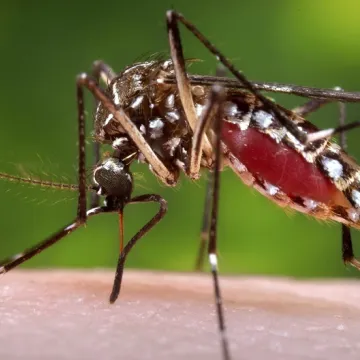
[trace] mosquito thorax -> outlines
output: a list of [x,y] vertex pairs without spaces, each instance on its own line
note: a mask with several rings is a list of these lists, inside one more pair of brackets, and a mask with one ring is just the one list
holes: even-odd
[[[116,106],[122,107],[134,121],[140,116],[147,118],[151,117],[152,110],[156,101],[155,88],[157,79],[173,74],[172,62],[169,60],[165,61],[148,61],[140,63],[136,63],[126,68],[114,78],[108,86],[107,90]],[[108,110],[107,110],[100,101],[95,116],[96,123],[95,134],[99,142],[109,142],[119,135],[125,133],[124,129]]]
[[[127,68],[114,78],[107,87],[107,92],[115,105],[121,107],[138,129],[146,141],[158,157],[168,169],[176,175],[179,171],[179,167],[187,163],[191,149],[192,131],[187,121],[179,95],[176,84],[166,84],[163,80],[168,77],[174,75],[172,60],[155,60],[136,64]],[[133,160],[137,160],[141,162],[146,162],[144,157],[133,142],[130,135],[124,131],[119,121],[100,103],[97,109],[95,120],[95,137],[98,142],[111,145],[121,159],[129,157]],[[198,115],[203,108],[206,96],[203,86],[193,86],[193,98]]]
[[133,179],[131,174],[127,165],[126,165],[117,158],[112,157],[107,159],[99,166],[94,171],[94,181],[99,188],[98,194],[106,196],[106,200],[107,206],[114,207],[119,207],[121,208],[130,200],[133,188]]

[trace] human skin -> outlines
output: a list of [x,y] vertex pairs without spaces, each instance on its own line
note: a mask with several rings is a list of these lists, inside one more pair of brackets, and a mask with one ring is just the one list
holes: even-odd
[[[106,270],[83,271],[73,270],[25,270],[10,272],[0,278],[0,359],[38,359],[108,359],[165,359],[222,359],[213,300],[211,277],[207,274],[182,274],[125,270],[121,295],[115,304],[109,305],[108,300],[114,274]],[[288,279],[251,277],[221,277],[221,284],[226,310],[226,320],[231,352],[234,359],[358,359],[360,344],[360,285],[355,281],[299,281]]]

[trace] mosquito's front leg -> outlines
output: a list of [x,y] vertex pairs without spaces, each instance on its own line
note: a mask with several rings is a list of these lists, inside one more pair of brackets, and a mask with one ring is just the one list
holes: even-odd
[[[4,261],[0,262],[4,266],[0,266],[0,274],[3,274],[9,271],[23,263],[56,243],[77,229],[84,224],[77,218],[74,222],[65,227],[49,237],[43,241],[28,249]],[[93,216],[102,213],[107,212],[107,209],[103,207],[99,207],[97,208],[91,209],[86,213],[86,217]]]
[[[196,113],[192,95],[192,89],[186,72],[185,63],[179,30],[175,18],[171,16],[167,16],[167,28],[170,48],[171,56],[174,68],[176,78],[176,82],[181,102],[189,125],[195,135],[195,133],[198,126],[198,117]],[[201,142],[198,150],[200,159],[191,155],[189,176],[194,179],[198,178],[202,153],[204,153],[206,159],[211,159],[212,153],[212,147],[205,133],[203,133]]]
[[[107,87],[114,78],[115,78],[116,74],[111,67],[100,60],[93,62],[92,75],[96,81],[99,86],[100,78],[104,82]],[[100,143],[97,141],[93,141],[93,161],[94,161],[93,165],[95,166],[99,163],[101,158],[100,155]],[[91,202],[90,206],[91,208],[99,206],[100,201],[100,197],[97,193],[93,192],[91,195]],[[95,106],[94,113],[95,115],[98,105],[99,101],[94,96],[95,102]],[[96,129],[96,116],[94,116],[93,121],[93,129]]]
[[26,250],[22,253],[16,255],[11,258],[1,262],[2,266],[0,268],[0,273],[5,273],[31,258],[57,242],[61,239],[75,230],[86,222],[88,216],[97,214],[105,210],[101,208],[97,208],[87,211],[86,207],[86,192],[88,188],[86,184],[86,167],[85,134],[85,122],[84,99],[83,87],[81,82],[77,81],[77,96],[78,118],[78,190],[79,194],[78,197],[77,216],[75,221],[40,243]]
[[167,211],[167,201],[158,195],[154,194],[147,194],[138,196],[131,199],[128,204],[144,203],[149,202],[154,202],[158,203],[160,207],[157,213],[140,229],[126,245],[122,251],[119,256],[115,277],[112,290],[110,297],[110,303],[114,303],[118,297],[121,289],[122,278],[126,259],[131,250],[137,242],[159,222],[160,222],[165,215]]
[[86,214],[86,207],[87,209],[86,200],[86,161],[85,138],[85,117],[84,100],[84,96],[83,87],[80,81],[77,81],[76,85],[77,87],[77,96],[78,118],[78,175],[79,193],[78,197],[77,220],[81,223],[85,223],[87,215]]

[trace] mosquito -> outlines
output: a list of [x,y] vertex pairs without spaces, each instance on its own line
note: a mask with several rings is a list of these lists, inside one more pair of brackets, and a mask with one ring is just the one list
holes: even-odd
[[[223,359],[231,359],[226,331],[218,274],[217,249],[217,232],[220,173],[224,167],[230,167],[245,183],[282,207],[289,207],[317,218],[334,220],[342,224],[343,261],[360,269],[360,263],[353,255],[350,227],[360,228],[360,168],[340,146],[330,140],[331,136],[359,126],[359,122],[344,125],[344,114],[339,128],[321,130],[303,118],[328,102],[360,102],[360,93],[344,91],[340,89],[321,89],[273,83],[252,83],[190,22],[177,12],[168,10],[166,17],[171,59],[155,59],[131,65],[118,74],[102,61],[95,61],[92,74],[82,73],[77,78],[78,138],[78,185],[57,184],[0,173],[0,178],[57,188],[66,188],[78,191],[77,219],[40,243],[1,263],[0,273],[6,273],[44,250],[85,224],[88,218],[103,213],[118,213],[122,230],[124,207],[130,204],[152,202],[159,204],[158,212],[123,246],[123,234],[121,234],[121,246],[110,301],[115,302],[119,295],[126,258],[135,244],[165,216],[168,207],[165,199],[155,193],[132,197],[134,182],[130,168],[135,160],[148,165],[151,172],[165,185],[172,187],[177,185],[180,172],[197,181],[204,169],[209,171],[201,240],[196,266],[200,269],[207,251],[213,280],[217,315]],[[186,69],[187,62],[184,58],[179,29],[181,22],[220,62],[235,78],[189,75]],[[86,182],[85,155],[85,126],[84,93],[85,88],[92,93],[97,103],[93,126],[96,165],[93,172],[93,185],[88,186]],[[292,111],[282,107],[263,95],[261,91],[283,92],[310,98],[308,102]],[[104,160],[100,160],[100,144],[110,144],[114,152]],[[91,207],[87,207],[87,191],[91,191]],[[104,81],[105,87],[100,86],[100,80]],[[105,199],[100,206],[100,198]]]

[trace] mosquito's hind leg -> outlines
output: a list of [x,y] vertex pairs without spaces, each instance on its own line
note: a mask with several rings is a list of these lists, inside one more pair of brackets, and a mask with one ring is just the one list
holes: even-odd
[[[256,96],[266,107],[272,111],[282,125],[289,131],[303,144],[306,140],[306,134],[293,123],[279,107],[275,103],[260,92],[247,78],[243,73],[236,69],[236,67],[202,34],[193,23],[184,18],[181,14],[172,10],[167,12],[167,22],[170,46],[173,62],[175,53],[180,53],[181,45],[178,24],[180,22],[226,67],[244,87]],[[176,74],[177,83],[179,80],[178,75]],[[179,40],[175,41],[177,37]]]
[[305,118],[308,115],[316,111],[323,106],[330,103],[331,101],[332,100],[322,99],[312,99],[304,103],[304,104],[292,109],[292,113],[293,112],[300,116]]
[[[334,135],[339,134],[340,140],[345,139],[339,142],[343,149],[346,149],[345,133],[349,130],[360,127],[360,121],[353,122],[348,124],[345,123],[345,106],[343,102],[339,102],[337,98],[331,97],[327,98],[326,97],[322,98],[315,98],[310,100],[304,104],[291,110],[299,116],[305,117],[309,114],[315,112],[321,107],[325,105],[333,102],[338,101],[340,108],[340,117],[339,126],[335,128],[330,128],[318,131],[307,135],[307,143],[311,142],[325,138],[328,138]],[[341,95],[343,89],[337,87],[332,91],[337,91]]]
[[355,258],[353,250],[352,240],[351,233],[351,229],[345,225],[341,224],[342,232],[342,259],[345,265],[349,264],[360,270],[360,261]]
[[[360,270],[360,262],[356,259],[354,255],[352,242],[351,229],[347,226],[341,223],[342,250],[342,259],[345,265],[349,264]],[[345,104],[339,102],[339,114],[340,112],[339,121],[339,126],[344,126],[346,122],[346,113]],[[346,132],[341,132],[339,138],[339,143],[343,150],[346,150],[347,146]]]
[[[348,124],[345,123],[345,105],[343,102],[339,102],[340,110],[340,115],[339,126],[335,128],[330,128],[326,129],[307,135],[307,143],[314,141],[325,138],[328,138],[337,134],[339,134],[340,140],[340,144],[344,150],[347,146],[346,141],[346,132],[355,128],[360,127],[360,121],[356,121]],[[340,94],[343,89],[337,88],[336,89]]]
[[[354,255],[352,242],[351,229],[347,226],[341,223],[342,252],[342,259],[345,265],[349,264],[360,270],[360,261],[356,259]],[[316,110],[323,105],[332,101],[328,99],[313,99],[301,106],[293,110],[296,113],[301,116],[305,116],[310,113]],[[339,128],[346,126],[346,117],[345,104],[340,102],[339,105]],[[345,131],[340,132],[339,139],[339,143],[343,150],[346,150],[347,146],[346,135]]]

